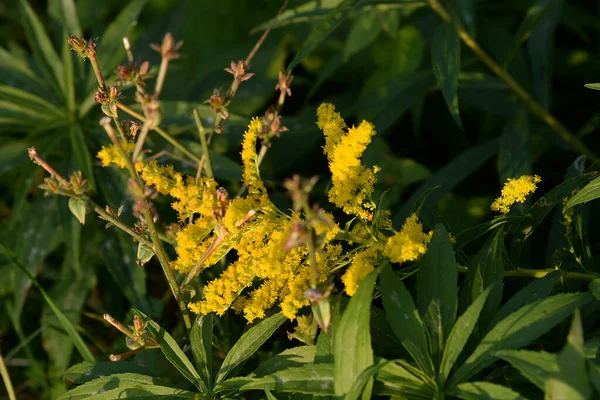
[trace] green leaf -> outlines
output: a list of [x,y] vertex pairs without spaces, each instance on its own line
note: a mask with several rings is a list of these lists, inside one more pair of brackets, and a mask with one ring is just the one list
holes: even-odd
[[535,279],[530,283],[524,287],[516,294],[509,299],[498,311],[493,319],[489,324],[487,330],[491,329],[500,321],[507,317],[514,312],[531,303],[548,297],[561,277],[561,273],[559,271],[555,271],[539,279]]
[[586,358],[584,352],[584,346],[583,329],[580,312],[577,309],[572,320],[571,327],[567,339],[566,345],[558,356],[557,361],[558,371],[546,381],[545,389],[546,391],[546,399],[555,400],[563,399],[576,400],[582,400],[591,398],[592,390],[586,368]]
[[434,376],[434,367],[429,352],[425,327],[414,304],[412,297],[398,276],[392,270],[388,262],[383,267],[381,272],[380,283],[384,307],[386,311],[386,317],[394,333],[400,340],[402,344],[413,358],[421,370],[430,376]]
[[517,260],[526,239],[530,237],[534,230],[543,220],[554,207],[562,203],[563,199],[571,195],[572,191],[578,189],[588,183],[592,179],[598,175],[593,172],[571,178],[555,187],[548,193],[535,202],[523,217],[521,221],[515,230],[515,233],[511,243],[511,257]]
[[86,208],[86,201],[82,199],[74,198],[69,198],[68,202],[68,206],[70,211],[77,219],[82,225],[85,224]]
[[469,400],[527,400],[527,399],[511,389],[501,385],[489,382],[470,382],[464,383],[458,385],[450,391],[450,394],[459,398]]
[[74,0],[59,0],[60,2],[62,13],[62,20],[67,31],[69,36],[73,35],[82,36],[82,32],[78,18],[76,6]]
[[456,243],[454,247],[457,251],[464,248],[468,244],[476,239],[497,228],[509,222],[518,220],[520,217],[512,216],[500,216],[475,226],[467,229],[461,232],[455,236]]
[[323,19],[317,21],[316,25],[301,46],[300,50],[298,52],[287,67],[288,72],[292,70],[307,56],[324,41],[337,26],[345,19],[348,14],[359,2],[359,0],[343,0],[335,8],[331,9]]
[[39,290],[47,304],[52,310],[56,316],[62,327],[68,335],[81,356],[86,361],[93,361],[94,357],[71,322],[56,305],[51,298],[41,286],[34,277],[16,256],[14,252],[6,247],[4,244],[0,243],[0,251],[27,276],[33,285]]
[[213,380],[212,375],[212,350],[213,328],[213,314],[212,313],[205,315],[198,315],[195,320],[190,333],[190,339],[192,351],[196,364],[196,368],[205,384],[207,388],[211,388]]
[[590,182],[576,193],[573,197],[570,198],[565,207],[565,208],[569,208],[577,205],[586,203],[600,197],[600,177],[597,177]]
[[301,367],[290,368],[259,378],[248,377],[234,378],[229,379],[215,386],[215,393],[237,393],[252,390],[273,390],[277,392],[288,392],[309,394],[325,396],[334,394],[333,387],[334,383],[333,372],[333,366],[330,364],[308,364]]
[[590,361],[588,361],[588,366],[589,378],[590,382],[594,385],[596,391],[600,393],[600,366],[597,365]]
[[146,325],[147,330],[158,344],[161,350],[169,362],[187,379],[198,389],[205,392],[209,392],[208,389],[204,383],[188,358],[170,334],[139,310],[133,309],[131,310],[142,319]]
[[442,92],[449,110],[456,123],[461,130],[464,130],[460,117],[458,98],[458,77],[460,70],[460,41],[455,23],[443,22],[438,27],[435,32],[431,46],[432,62],[433,69],[438,85]]
[[600,90],[600,83],[592,83],[588,84],[585,84],[584,87],[595,90]]
[[453,385],[469,379],[478,372],[495,361],[494,354],[501,350],[516,349],[527,345],[573,313],[577,309],[590,302],[593,298],[590,292],[580,293],[560,294],[525,305],[505,318],[492,328],[465,362],[452,376],[448,384]]
[[199,396],[196,393],[176,388],[166,386],[150,385],[138,383],[131,383],[133,384],[123,385],[115,389],[109,390],[93,396],[90,396],[89,399],[96,400],[108,400],[128,398],[131,399],[139,399],[143,398],[158,399],[162,398],[175,399],[184,399],[197,400]]
[[380,359],[378,363],[369,367],[362,371],[362,372],[357,378],[349,392],[344,396],[344,400],[357,400],[361,395],[365,387],[371,379],[374,376],[391,361]]
[[353,23],[346,40],[344,51],[344,62],[347,62],[353,55],[367,46],[377,37],[383,26],[379,22],[378,18],[379,12],[375,10],[372,11],[358,14],[357,18]]
[[445,343],[455,321],[457,310],[457,291],[458,265],[455,260],[455,255],[447,232],[443,225],[439,224],[435,228],[432,239],[428,246],[427,251],[419,263],[419,270],[417,274],[417,307],[427,329],[430,349],[434,365],[439,366]]
[[375,395],[380,395],[399,396],[412,399],[432,399],[434,394],[437,389],[429,382],[425,382],[419,378],[404,366],[397,362],[391,362],[385,364],[376,376]]
[[457,320],[453,328],[448,337],[441,361],[439,373],[444,382],[449,375],[451,369],[458,358],[478,322],[479,317],[488,297],[494,288],[489,286],[472,302],[472,303],[463,314]]
[[49,37],[46,32],[45,28],[31,7],[27,0],[18,0],[23,17],[23,24],[26,32],[28,43],[32,51],[37,64],[44,72],[47,78],[53,77],[58,87],[64,90],[64,74],[62,61],[55,50]]
[[83,132],[79,124],[75,124],[69,126],[69,136],[71,144],[77,163],[89,185],[92,191],[96,191],[96,186],[92,163],[92,158],[87,146]]
[[232,371],[240,366],[258,350],[266,340],[270,338],[273,333],[284,323],[286,319],[281,313],[278,313],[261,321],[257,324],[253,326],[246,332],[242,336],[235,344],[227,354],[217,374],[215,381],[215,385],[223,382]]
[[[334,383],[335,395],[340,396],[348,393],[361,372],[373,364],[373,351],[371,346],[370,321],[370,312],[373,290],[378,270],[374,270],[361,282],[357,291],[352,297],[343,313],[339,324],[336,330],[333,346],[334,364]],[[370,398],[371,384],[367,384],[365,391],[366,398]]]
[[460,154],[434,174],[416,189],[413,194],[395,214],[393,221],[395,226],[400,226],[409,215],[413,205],[423,192],[433,187],[440,186],[440,188],[430,195],[425,202],[425,207],[434,205],[447,193],[451,191],[468,176],[474,172],[479,170],[483,164],[493,156],[498,151],[498,141],[495,139],[471,148]]
[[80,385],[100,377],[129,372],[132,373],[146,375],[150,375],[150,371],[143,367],[131,362],[123,361],[110,362],[104,361],[86,361],[72,366],[65,372],[63,376],[66,381],[75,385]]
[[506,182],[507,179],[517,177],[524,175],[530,175],[532,171],[531,148],[529,141],[529,129],[527,117],[527,113],[520,112],[505,125],[500,141],[499,154],[499,176],[501,182]]
[[409,215],[415,214],[419,216],[427,199],[435,190],[440,188],[440,186],[436,186],[428,189],[423,192],[415,202],[411,211]]
[[43,98],[35,94],[12,86],[0,84],[0,100],[8,101],[28,107],[36,110],[43,116],[49,116],[51,115],[65,117],[64,111],[60,109],[55,105]]
[[300,346],[285,350],[271,358],[260,364],[261,365],[248,376],[253,377],[260,377],[274,373],[292,367],[299,367],[305,364],[313,363],[316,351],[316,346],[308,345],[306,346]]
[[542,351],[516,350],[505,350],[496,353],[496,356],[508,362],[522,374],[526,378],[541,390],[545,390],[545,382],[551,374],[553,374],[558,369],[557,362],[557,355]]
[[[126,394],[120,392],[126,389],[134,389],[131,394],[137,394],[139,398],[143,392],[139,392],[139,389],[147,388],[149,393],[156,388],[155,392],[159,392],[161,388],[176,391],[170,393],[192,393],[178,389],[168,388],[166,383],[159,378],[135,373],[120,373],[94,379],[63,394],[56,400],[75,400],[92,398],[93,399],[106,399],[127,398]],[[164,386],[154,386],[156,385],[166,385]],[[129,396],[134,398],[136,396]]]
[[464,310],[478,298],[486,288],[493,286],[492,292],[482,312],[479,323],[480,328],[485,329],[497,312],[502,300],[504,280],[503,243],[504,236],[503,229],[499,228],[484,244],[479,251],[476,257],[470,265],[463,284],[460,302],[461,310]]
[[137,247],[136,262],[139,266],[143,266],[145,264],[154,256],[154,252],[147,244],[139,242]]

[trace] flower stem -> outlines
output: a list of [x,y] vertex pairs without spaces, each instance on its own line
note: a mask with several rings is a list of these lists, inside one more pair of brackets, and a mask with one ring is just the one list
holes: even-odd
[[154,95],[153,94],[154,99],[158,99],[162,91],[163,85],[165,80],[169,62],[171,60],[167,57],[162,57],[156,81]]
[[508,71],[503,68],[485,52],[473,38],[469,34],[461,23],[450,15],[438,0],[426,0],[433,11],[435,11],[444,21],[453,21],[456,25],[459,36],[464,43],[468,47],[500,78],[521,98],[528,107],[530,111],[545,123],[559,136],[574,149],[587,156],[593,161],[597,160],[595,154],[576,136],[563,125],[550,113],[541,106],[511,75]]
[[9,373],[1,353],[0,354],[0,374],[2,375],[3,381],[5,385],[9,400],[16,400],[17,398],[11,381]]
[[90,207],[103,219],[109,222],[131,236],[139,242],[144,244],[153,249],[154,247],[151,241],[136,232],[127,225],[123,223],[120,219],[116,218],[108,213],[92,200],[88,199],[87,202]]
[[[504,277],[519,277],[538,278],[536,279],[542,278],[553,272],[558,271],[554,269],[545,269],[537,270],[531,269],[517,268],[513,270],[508,270],[504,271]],[[560,271],[565,279],[572,279],[590,281],[597,278],[599,276],[592,274],[577,272],[566,272]],[[459,266],[458,269],[460,273],[467,273],[468,268],[464,266]]]
[[194,108],[193,113],[195,120],[201,143],[203,154],[204,163],[203,164],[205,172],[207,177],[212,178],[213,176],[213,170],[207,141],[206,134],[204,127],[202,124],[198,110]]

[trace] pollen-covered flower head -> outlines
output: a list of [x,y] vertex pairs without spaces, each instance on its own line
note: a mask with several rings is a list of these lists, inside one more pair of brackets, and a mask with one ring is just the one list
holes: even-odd
[[384,250],[385,256],[395,263],[402,263],[408,261],[414,261],[427,252],[427,246],[430,241],[432,236],[432,232],[426,233],[423,230],[423,225],[418,219],[417,215],[413,213],[406,220],[401,230],[387,240]]
[[515,203],[524,203],[527,195],[534,192],[537,188],[537,184],[542,180],[538,175],[524,175],[518,178],[509,178],[502,189],[501,196],[494,201],[491,205],[491,210],[499,212],[503,214],[508,214],[511,206]]

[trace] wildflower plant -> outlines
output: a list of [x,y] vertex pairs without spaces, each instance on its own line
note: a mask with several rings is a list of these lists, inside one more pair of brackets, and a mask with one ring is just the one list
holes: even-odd
[[[242,398],[255,395],[276,398],[330,397],[352,399],[372,397],[442,399],[524,398],[528,393],[587,398],[600,391],[597,351],[588,356],[586,346],[598,350],[597,336],[585,343],[582,319],[599,308],[600,278],[588,241],[584,204],[597,198],[597,166],[580,167],[552,190],[541,191],[542,177],[515,170],[485,207],[500,214],[459,232],[429,205],[441,181],[452,178],[443,169],[424,182],[408,203],[394,208],[381,193],[387,168],[367,161],[370,146],[377,145],[380,118],[351,120],[327,101],[315,107],[312,119],[322,138],[319,155],[328,170],[326,175],[305,178],[295,174],[278,183],[264,177],[263,164],[268,153],[296,129],[285,112],[292,93],[292,68],[310,53],[329,28],[351,11],[350,2],[344,0],[327,14],[286,69],[279,71],[272,104],[262,114],[247,119],[239,147],[240,181],[219,177],[211,145],[231,131],[238,94],[262,73],[252,69],[252,60],[279,18],[291,18],[282,8],[246,57],[222,69],[232,78],[229,89],[214,89],[202,111],[195,105],[187,117],[197,136],[196,146],[187,146],[163,124],[169,116],[162,98],[169,69],[186,48],[168,32],[160,44],[151,44],[162,60],[156,70],[147,60],[135,59],[133,45],[126,39],[122,42],[127,59],[112,75],[103,67],[103,44],[74,33],[66,42],[95,79],[93,99],[101,113],[98,123],[106,138],[95,155],[98,164],[120,176],[131,207],[102,205],[103,200],[88,177],[89,171],[73,169],[66,175],[34,147],[28,148],[29,159],[46,173],[40,187],[45,194],[68,197],[67,208],[82,226],[98,218],[137,247],[135,269],[160,267],[176,312],[174,326],[167,331],[155,304],[132,308],[124,320],[105,313],[101,319],[123,336],[122,353],[93,356],[84,339],[14,252],[0,242],[0,250],[35,284],[84,361],[65,371],[71,390],[59,392],[58,399],[131,397],[209,399]],[[465,27],[436,0],[426,2],[442,19],[432,41],[433,72],[457,126],[463,127],[457,104],[458,73],[439,61],[450,47],[460,52],[459,37],[545,121],[575,149],[591,154],[579,139],[570,135],[476,44]],[[563,235],[548,267],[531,266],[529,240],[551,210],[557,210],[555,224]],[[550,352],[542,350],[543,336],[572,318],[566,343]],[[128,361],[151,353],[158,348],[172,367],[167,374]],[[284,325],[289,328],[287,349],[259,350]],[[234,314],[247,325],[237,342],[224,334]],[[511,380],[495,371],[501,361],[528,388],[511,387]],[[521,278],[524,284],[510,297],[504,289],[506,278]],[[170,144],[168,150],[152,146],[157,135]],[[8,382],[3,362],[0,356],[0,372]],[[321,190],[327,198],[319,205]]]

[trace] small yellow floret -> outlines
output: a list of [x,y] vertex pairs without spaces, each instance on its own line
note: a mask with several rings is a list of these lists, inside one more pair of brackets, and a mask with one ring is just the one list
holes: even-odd
[[541,182],[541,178],[537,175],[524,175],[516,179],[509,178],[502,189],[501,196],[494,201],[491,205],[491,210],[499,212],[503,214],[508,214],[511,206],[515,203],[524,203],[527,195],[534,192],[537,188],[537,183]]
[[[97,156],[101,161],[103,167],[108,167],[110,164],[114,164],[121,168],[126,168],[126,161],[121,156],[121,154],[115,144],[112,144],[108,146],[102,146],[102,149],[98,152]],[[128,154],[132,153],[134,149],[135,145],[133,142],[122,142],[121,145],[124,151]]]
[[374,270],[377,263],[377,257],[378,251],[382,249],[382,245],[378,244],[358,253],[353,258],[351,263],[342,278],[342,282],[344,285],[346,294],[353,296],[356,292],[360,284],[368,274]]
[[324,153],[328,156],[344,135],[347,127],[345,122],[338,112],[336,112],[334,105],[327,103],[322,103],[317,110],[318,126],[323,132],[325,137],[326,143],[324,147]]
[[430,241],[432,236],[432,232],[426,233],[423,230],[423,225],[418,220],[417,214],[412,213],[406,220],[401,230],[388,239],[384,249],[385,256],[395,263],[401,263],[418,259],[422,255],[426,253],[427,249],[427,245]]

